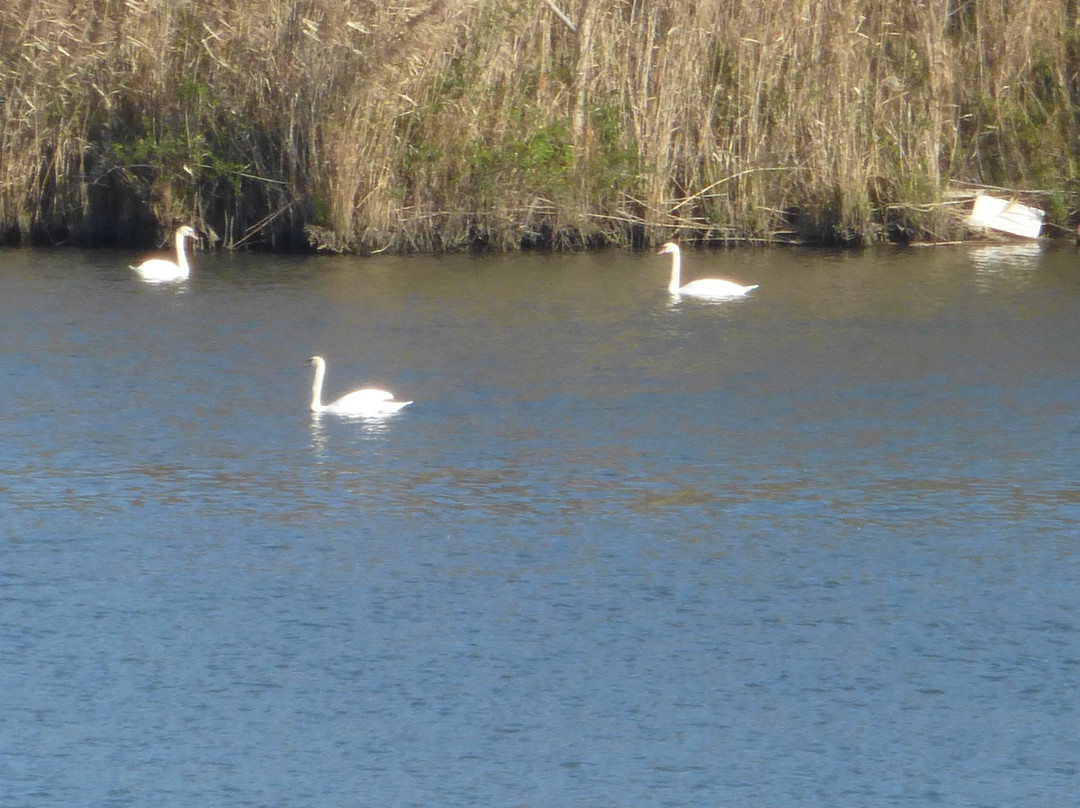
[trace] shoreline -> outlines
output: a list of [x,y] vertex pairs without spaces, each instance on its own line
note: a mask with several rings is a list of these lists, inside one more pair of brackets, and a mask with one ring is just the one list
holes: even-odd
[[611,4],[584,0],[575,8],[513,0],[389,0],[381,5],[322,0],[268,0],[263,15],[251,15],[244,0],[71,4],[65,0],[28,0],[0,11],[0,244],[153,247],[181,224],[195,224],[223,248],[354,254],[539,249],[570,251],[605,245],[642,246],[687,237],[716,244],[790,242],[834,247],[964,238],[960,199],[979,188],[999,188],[1046,212],[1046,224],[1065,228],[1080,216],[1080,146],[1074,131],[1080,108],[1079,6],[1039,3],[908,6],[856,0],[828,8],[793,0],[754,4],[730,0]]

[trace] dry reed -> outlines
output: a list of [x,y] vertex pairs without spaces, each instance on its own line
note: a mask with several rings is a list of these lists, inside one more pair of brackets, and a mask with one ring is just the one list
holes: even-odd
[[1078,3],[1029,0],[998,4],[919,0],[891,5],[864,0],[666,0],[552,0],[548,4],[518,0],[199,0],[9,0],[0,11],[0,234],[6,242],[144,243],[183,220],[196,220],[225,245],[370,251],[642,243],[678,236],[716,242],[788,240],[857,244],[888,238],[956,238],[963,226],[946,194],[955,180],[1029,189],[1060,225],[1071,216],[1077,188]]

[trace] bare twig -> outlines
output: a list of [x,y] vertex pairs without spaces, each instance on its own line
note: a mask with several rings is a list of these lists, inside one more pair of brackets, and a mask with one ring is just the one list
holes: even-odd
[[545,2],[555,14],[573,33],[577,33],[578,29],[568,16],[559,9],[552,0],[545,0]]

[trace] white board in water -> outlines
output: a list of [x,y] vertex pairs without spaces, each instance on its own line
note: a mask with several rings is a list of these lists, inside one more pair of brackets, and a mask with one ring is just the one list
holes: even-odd
[[1045,211],[1019,203],[987,195],[980,195],[976,197],[969,222],[976,226],[987,227],[1011,234],[1027,238],[1037,238],[1040,232]]

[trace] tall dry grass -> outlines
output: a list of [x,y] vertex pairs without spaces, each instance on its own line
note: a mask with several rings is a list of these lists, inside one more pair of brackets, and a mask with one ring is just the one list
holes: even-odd
[[676,235],[719,241],[797,239],[856,244],[888,237],[955,237],[963,226],[949,189],[970,182],[1025,189],[1061,224],[1074,212],[1077,186],[1075,122],[1080,64],[1077,0],[994,3],[924,0],[887,4],[864,0],[553,0],[575,29],[539,0],[10,0],[0,11],[0,222],[8,241],[132,242],[153,239],[180,221],[195,219],[225,244],[360,250],[414,250],[655,241]]

